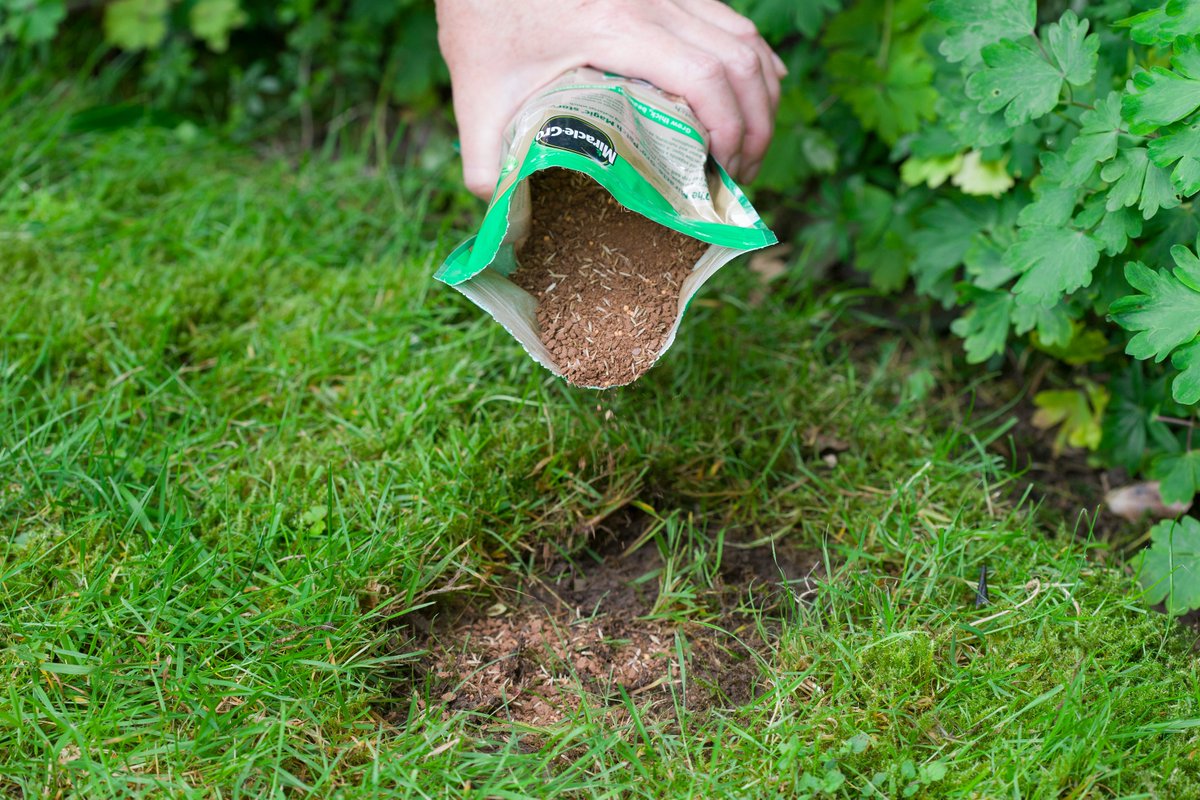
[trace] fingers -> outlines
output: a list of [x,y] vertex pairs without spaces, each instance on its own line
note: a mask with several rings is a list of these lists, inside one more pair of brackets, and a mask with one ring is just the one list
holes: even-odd
[[681,6],[690,10],[696,15],[717,25],[745,42],[753,45],[759,52],[763,60],[765,74],[775,73],[776,79],[786,77],[788,70],[783,60],[776,54],[759,33],[754,22],[733,10],[730,6],[720,0],[676,0]]
[[699,19],[719,27],[745,45],[752,47],[758,55],[761,63],[761,74],[770,102],[770,126],[761,140],[750,125],[745,144],[739,177],[745,180],[753,180],[773,134],[775,113],[778,107],[781,93],[780,80],[788,74],[787,66],[759,33],[755,24],[720,0],[673,0],[684,10]]
[[760,163],[773,135],[775,112],[778,104],[779,82],[773,66],[755,46],[730,32],[695,15],[685,12],[672,28],[688,43],[718,57],[721,61],[729,84],[736,98],[743,125],[743,137],[737,151],[726,164],[735,175],[742,178],[752,175]]
[[733,165],[735,157],[740,154],[746,127],[738,97],[720,57],[691,43],[665,28],[658,28],[653,34],[635,39],[615,36],[594,42],[595,49],[589,56],[588,63],[599,69],[642,78],[670,93],[679,95],[686,99],[699,120],[709,133],[711,153],[723,164]]
[[[583,64],[645,80],[686,99],[708,133],[712,155],[742,179],[752,179],[771,139],[785,66],[749,21],[718,0],[606,0],[602,3],[578,2],[549,3],[536,17],[557,33],[551,37],[529,37],[527,20],[514,28],[511,46],[486,54],[477,46],[480,33],[480,11],[473,7],[462,21],[439,6],[439,40],[450,68],[456,115],[460,133],[464,181],[473,193],[486,199],[493,193],[499,174],[503,131],[530,91],[566,69]],[[548,9],[559,14],[552,22],[544,19]]]

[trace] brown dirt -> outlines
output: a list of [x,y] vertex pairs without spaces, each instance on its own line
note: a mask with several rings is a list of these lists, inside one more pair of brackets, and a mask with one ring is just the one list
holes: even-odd
[[641,530],[638,522],[612,532],[600,532],[588,556],[556,562],[545,577],[500,593],[498,599],[448,613],[434,623],[420,644],[430,652],[417,670],[449,711],[473,711],[536,727],[554,724],[572,716],[585,702],[592,708],[607,706],[612,717],[625,717],[622,689],[649,715],[682,702],[692,709],[749,701],[758,675],[754,652],[767,647],[762,637],[772,632],[754,623],[746,604],[777,606],[800,602],[811,589],[811,578],[819,561],[814,555],[767,547],[743,548],[727,542],[717,580],[702,600],[709,612],[704,621],[679,623],[664,617],[650,619],[659,585],[654,573],[663,565],[653,540],[627,552]]
[[[1008,467],[1019,472],[1020,476],[1009,484],[1008,498],[1012,503],[1031,502],[1038,506],[1040,519],[1048,530],[1055,530],[1060,522],[1080,537],[1123,544],[1137,537],[1136,526],[1114,514],[1105,504],[1105,495],[1111,489],[1129,484],[1134,479],[1122,468],[1104,469],[1092,464],[1088,450],[1068,447],[1056,453],[1053,446],[1054,433],[1038,429],[1031,423],[1037,409],[1032,398],[1044,387],[1044,371],[1026,373],[1011,363],[1006,373],[978,388],[974,394],[970,418],[976,426],[985,429],[1006,419],[1015,420],[1008,432],[990,445],[989,450],[1000,455]],[[1103,562],[1107,557],[1102,550],[1093,554]]]
[[604,388],[631,383],[647,371],[658,357],[676,317],[682,282],[709,245],[660,225],[623,207],[601,186],[585,174],[563,169],[549,169],[530,176],[532,219],[530,235],[517,254],[520,266],[511,279],[538,299],[539,334],[569,383]]

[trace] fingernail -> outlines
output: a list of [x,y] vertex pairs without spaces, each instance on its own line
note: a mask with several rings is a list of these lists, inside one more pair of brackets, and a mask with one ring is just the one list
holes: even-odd
[[747,183],[752,183],[756,178],[760,170],[760,166],[757,163],[746,170],[745,174],[741,181]]
[[783,77],[790,73],[785,63],[778,54],[772,52],[772,57],[777,71],[780,77]]
[[735,155],[728,161],[728,173],[736,178],[740,175],[741,161],[740,155]]

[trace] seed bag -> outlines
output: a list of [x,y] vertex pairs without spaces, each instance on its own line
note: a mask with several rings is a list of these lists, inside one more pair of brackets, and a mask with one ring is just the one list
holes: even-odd
[[539,364],[574,384],[604,389],[636,381],[671,345],[689,301],[714,273],[736,256],[777,242],[737,185],[708,154],[706,135],[686,103],[646,83],[586,68],[572,70],[544,88],[519,111],[506,134],[501,175],[478,234],[455,248],[434,277],[460,291],[507,329]]

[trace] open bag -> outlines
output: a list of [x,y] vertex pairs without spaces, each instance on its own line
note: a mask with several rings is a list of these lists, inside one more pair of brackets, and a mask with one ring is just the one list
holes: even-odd
[[[609,388],[634,381],[671,346],[689,301],[712,275],[736,256],[777,242],[735,182],[708,154],[706,136],[686,102],[644,82],[583,68],[572,70],[544,88],[519,111],[506,134],[501,175],[478,234],[455,248],[434,277],[460,291],[507,329],[538,363],[560,376],[593,388]],[[697,260],[685,267],[683,280],[672,290],[663,329],[642,363],[601,374],[585,370],[549,349],[539,326],[539,298],[511,279],[520,267],[523,248],[535,222],[530,176],[557,168],[583,173],[596,182],[623,207],[663,227],[702,242]],[[606,224],[602,218],[592,223],[598,228]]]

